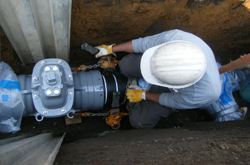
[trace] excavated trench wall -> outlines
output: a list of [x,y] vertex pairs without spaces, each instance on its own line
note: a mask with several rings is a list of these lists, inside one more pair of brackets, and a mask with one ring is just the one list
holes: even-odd
[[[226,63],[239,57],[239,55],[250,52],[250,0],[163,0],[72,0],[71,35],[71,56],[79,57],[82,52],[77,51],[82,43],[86,42],[92,45],[119,43],[136,38],[154,34],[173,29],[179,29],[193,33],[200,37],[210,45],[218,59],[222,60],[221,63]],[[17,57],[11,57],[15,52],[1,28],[1,59],[10,64],[18,74],[21,66]],[[74,55],[78,53],[78,56]]]
[[118,43],[130,40],[138,37],[142,37],[162,32],[166,30],[175,29],[179,29],[193,33],[205,40],[212,48],[216,56],[220,56],[233,59],[244,53],[250,52],[250,1],[234,0],[150,0],[73,0],[72,15],[71,42],[71,47],[74,48],[79,47],[84,41],[94,45],[103,44]]

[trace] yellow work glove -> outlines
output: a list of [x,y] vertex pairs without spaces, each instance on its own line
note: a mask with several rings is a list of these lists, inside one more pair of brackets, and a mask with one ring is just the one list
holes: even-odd
[[94,48],[96,48],[100,50],[95,56],[97,58],[102,57],[100,56],[105,56],[111,54],[112,54],[116,57],[117,57],[116,54],[112,51],[112,47],[116,44],[111,44],[113,45],[101,45]]
[[127,100],[128,98],[129,102],[136,103],[136,102],[140,102],[142,100],[146,100],[146,90],[143,89],[138,86],[132,85],[130,86],[129,86],[126,92]]

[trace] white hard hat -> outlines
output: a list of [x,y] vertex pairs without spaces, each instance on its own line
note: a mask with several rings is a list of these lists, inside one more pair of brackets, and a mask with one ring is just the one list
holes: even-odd
[[207,64],[206,58],[202,50],[196,45],[192,43],[185,41],[181,41],[173,41],[169,42],[153,47],[149,49],[143,54],[140,65],[143,78],[149,83],[152,84],[165,87],[178,89],[183,88],[190,86],[194,84],[201,79],[204,74],[206,70]]

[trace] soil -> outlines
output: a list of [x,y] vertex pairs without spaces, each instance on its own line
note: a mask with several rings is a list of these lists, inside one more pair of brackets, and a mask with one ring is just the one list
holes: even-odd
[[[104,117],[96,117],[82,118],[82,123],[66,125],[64,117],[49,119],[45,118],[42,122],[37,122],[34,117],[23,117],[21,125],[21,130],[13,134],[0,133],[0,140],[25,134],[31,136],[52,131],[56,137],[66,132],[66,136],[54,164],[250,164],[250,131],[250,119],[242,121],[215,123],[205,111],[198,109],[175,112],[167,118],[162,119],[154,129],[133,129],[129,123],[127,116],[122,118],[120,130],[113,130],[110,126],[106,125]],[[119,0],[72,0],[72,8],[70,66],[74,66],[95,64],[98,60],[87,52],[80,49],[80,45],[85,42],[91,45],[118,43],[176,28],[191,32],[199,36],[209,44],[213,50],[218,61],[222,63],[226,63],[237,58],[242,54],[250,52],[250,2],[234,0],[179,0],[175,1],[155,0],[150,1],[142,0],[127,1]],[[10,65],[17,75],[22,74],[31,74],[34,64],[22,65],[11,44],[1,28],[1,53],[0,59]],[[250,105],[239,98],[239,92],[234,92],[235,98],[240,107],[247,106],[250,110]],[[118,59],[122,58],[124,54],[118,54]]]
[[130,1],[118,0],[107,0],[103,1],[97,0],[73,0],[72,8],[71,27],[71,48],[79,48],[82,43],[86,42],[93,45],[120,43],[133,39],[150,35],[153,35],[164,31],[174,29],[180,29],[197,35],[210,45],[220,63],[226,63],[239,57],[239,55],[250,52],[250,1],[248,0],[243,1],[239,0],[177,0],[173,1],[161,0],[134,0]]
[[218,123],[214,124],[209,122],[191,123],[182,127],[177,127],[169,129],[151,129],[110,131],[106,131],[95,138],[89,138],[62,145],[61,149],[56,159],[55,164],[125,164],[184,164],[250,164],[250,144],[249,140],[250,136],[250,124],[249,120],[244,122]]

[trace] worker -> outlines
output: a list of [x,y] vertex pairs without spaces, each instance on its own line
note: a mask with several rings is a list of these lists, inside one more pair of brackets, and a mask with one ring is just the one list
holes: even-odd
[[[249,94],[250,88],[249,89],[250,85],[249,86],[250,80],[250,69],[248,68],[249,64],[234,70],[229,71],[220,75],[221,84],[222,90],[221,89],[221,94],[218,100],[214,101],[213,103],[206,107],[205,108],[205,109],[211,116],[214,121],[219,122],[229,121],[242,120],[247,120],[249,116],[248,109],[248,107],[241,107],[241,109],[235,100],[235,99],[233,95],[233,92],[239,91],[240,96],[243,101],[249,102],[250,98],[250,92]],[[221,66],[218,62],[218,68],[222,67]]]
[[221,85],[216,61],[212,50],[202,39],[195,35],[181,30],[176,29],[167,31],[154,35],[136,39],[116,45],[101,45],[97,47],[100,51],[96,56],[97,57],[118,52],[128,52],[130,54],[123,57],[119,64],[120,69],[123,74],[130,79],[138,78],[143,79],[150,85],[150,88],[146,90],[137,86],[132,84],[127,90],[127,98],[134,104],[129,104],[130,117],[129,117],[131,125],[136,128],[153,128],[162,117],[167,118],[172,112],[176,112],[179,110],[202,108],[206,107],[219,98],[221,91]]

